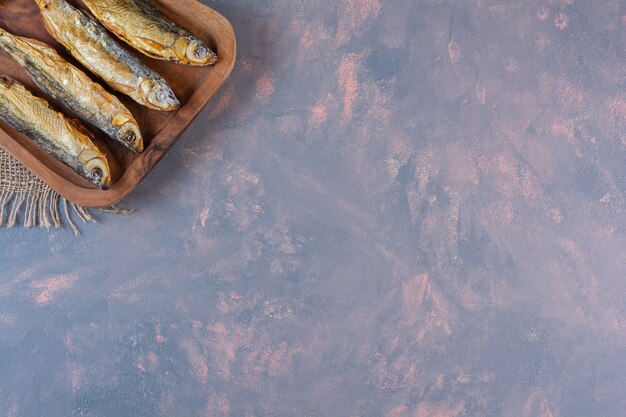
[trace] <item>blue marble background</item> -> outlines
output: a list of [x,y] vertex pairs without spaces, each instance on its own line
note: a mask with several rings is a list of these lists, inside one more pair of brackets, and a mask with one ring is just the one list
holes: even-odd
[[230,19],[238,36],[239,58],[232,77],[160,165],[124,203],[138,212],[126,217],[100,213],[98,225],[83,225],[80,238],[67,231],[0,229],[0,415],[10,417],[45,416],[214,416],[555,417],[624,416],[626,412],[626,69],[626,5],[623,1],[533,0],[525,1],[453,0],[204,1]]

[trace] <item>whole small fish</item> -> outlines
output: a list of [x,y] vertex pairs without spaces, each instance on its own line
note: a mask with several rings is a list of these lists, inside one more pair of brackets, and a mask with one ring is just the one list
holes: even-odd
[[149,0],[83,0],[83,2],[95,16],[99,20],[111,31],[127,43],[150,57],[196,66],[211,65],[217,61],[217,55],[204,43],[193,34],[170,19],[153,3]]
[[21,84],[7,76],[0,76],[0,118],[12,127],[27,136],[45,151],[66,164],[95,185],[102,189],[107,189],[111,184],[111,179],[109,163],[104,153],[96,147],[78,122],[68,119],[62,114],[52,109],[47,101],[34,95]]
[[41,42],[31,39],[15,36],[0,27],[0,47],[9,53],[28,73],[33,80],[42,90],[62,103],[84,121],[88,122],[105,132],[109,136],[135,152],[141,152],[143,148],[142,136],[138,125],[135,119],[128,109],[115,97],[98,84],[94,82],[83,72],[62,58],[55,49]]
[[176,109],[181,105],[168,83],[157,73],[148,67],[118,43],[95,19],[71,5],[65,0],[35,0],[40,9],[46,29],[58,41],[84,66],[102,79],[113,89],[129,96],[142,105],[157,110],[171,111]]

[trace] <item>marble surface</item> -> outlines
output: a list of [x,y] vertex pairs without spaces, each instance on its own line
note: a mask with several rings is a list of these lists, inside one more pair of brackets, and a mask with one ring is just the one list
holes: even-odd
[[80,238],[67,231],[0,229],[0,415],[9,417],[54,416],[215,416],[554,417],[623,416],[626,411],[626,64],[626,5],[623,1],[535,0],[524,1],[446,0],[204,1],[231,19],[238,37],[239,58],[232,77],[165,159],[124,205],[138,210],[128,218],[98,213],[98,225],[83,225]]

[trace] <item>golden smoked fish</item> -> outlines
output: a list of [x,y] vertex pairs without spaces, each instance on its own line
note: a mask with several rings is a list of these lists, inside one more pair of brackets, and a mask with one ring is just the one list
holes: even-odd
[[111,186],[111,178],[109,164],[107,158],[101,150],[96,147],[78,122],[67,118],[62,114],[52,109],[47,101],[34,95],[21,84],[7,76],[0,76],[0,118],[12,127],[30,138],[45,151],[69,166],[82,176],[103,190]]
[[175,61],[179,63],[196,66],[211,65],[217,61],[217,55],[204,43],[193,34],[170,19],[153,3],[149,0],[83,0],[83,2],[100,22],[121,39],[134,48],[151,57],[164,60]]
[[62,58],[55,49],[39,41],[13,35],[0,27],[0,46],[20,64],[28,73],[33,80],[41,89],[71,110],[80,118],[98,128],[114,139],[135,152],[141,152],[143,148],[143,140],[138,124],[128,109],[113,95],[108,92],[101,86],[93,81],[83,72]]
[[65,0],[35,0],[40,9],[44,24],[49,33],[58,41],[84,66],[102,79],[113,89],[129,96],[142,105],[157,110],[171,111],[176,109],[181,105],[168,83],[157,73],[148,67],[123,47],[92,17],[71,5]]

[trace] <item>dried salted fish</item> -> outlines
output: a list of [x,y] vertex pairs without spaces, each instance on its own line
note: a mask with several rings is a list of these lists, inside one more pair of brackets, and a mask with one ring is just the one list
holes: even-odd
[[34,95],[21,84],[7,76],[0,76],[0,118],[12,127],[26,135],[45,151],[69,166],[82,176],[103,190],[111,186],[111,177],[109,163],[105,155],[91,140],[82,126],[76,121],[70,120],[64,115],[52,109],[47,101]]
[[153,3],[149,0],[83,0],[83,2],[103,25],[131,46],[151,57],[196,66],[211,65],[217,61],[217,56],[208,46],[189,31],[176,23],[167,16]]

